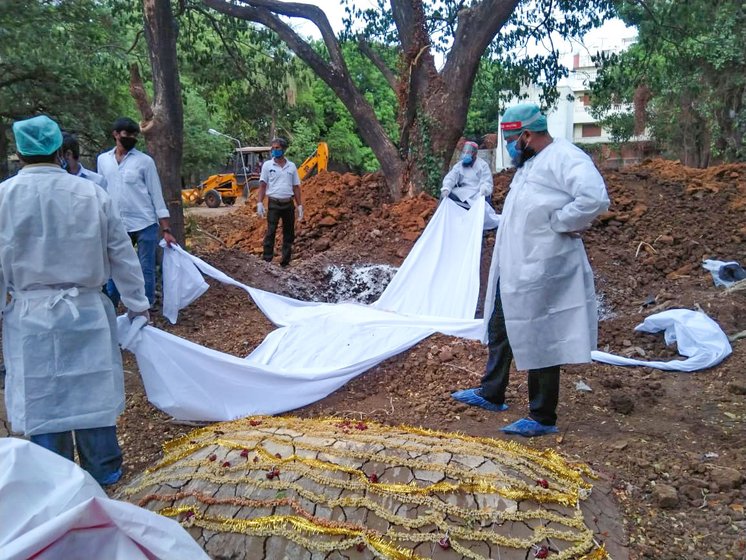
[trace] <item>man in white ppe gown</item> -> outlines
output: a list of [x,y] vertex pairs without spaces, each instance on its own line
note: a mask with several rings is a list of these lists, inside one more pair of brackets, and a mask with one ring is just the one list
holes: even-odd
[[463,146],[461,158],[443,179],[440,199],[450,198],[460,206],[468,208],[470,200],[477,196],[491,197],[493,189],[492,174],[488,163],[478,157],[478,146],[475,142],[467,141]]
[[[14,123],[13,128],[18,154],[25,165],[16,176],[0,184],[0,310],[3,322],[3,351],[7,374],[5,393],[6,405],[13,431],[25,433],[32,441],[73,461],[76,446],[82,467],[103,485],[115,483],[121,476],[122,455],[116,437],[116,418],[124,409],[124,388],[121,354],[117,343],[114,308],[100,287],[113,276],[132,315],[147,315],[149,304],[145,294],[143,276],[137,256],[107,193],[92,181],[69,174],[57,164],[63,137],[57,124],[45,115]],[[7,293],[12,297],[6,308]]]
[[547,131],[546,118],[535,104],[522,104],[506,110],[501,125],[507,149],[517,169],[505,202],[496,238],[485,304],[485,318],[489,317],[487,339],[489,351],[486,370],[479,388],[460,391],[451,394],[456,400],[493,411],[506,410],[505,397],[511,361],[514,357],[517,370],[528,370],[529,416],[502,428],[502,432],[530,437],[556,432],[560,364],[588,363],[597,344],[597,310],[593,276],[580,235],[610,204],[603,179],[587,154],[564,139],[553,139]]

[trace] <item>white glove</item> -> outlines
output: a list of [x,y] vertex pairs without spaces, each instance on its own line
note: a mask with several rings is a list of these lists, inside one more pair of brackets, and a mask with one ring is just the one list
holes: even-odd
[[304,214],[304,209],[302,205],[298,205],[297,207],[298,221],[302,221]]
[[490,197],[493,193],[493,189],[492,185],[487,186],[487,184],[480,189],[481,196],[482,195],[486,197]]
[[262,202],[258,202],[257,205],[257,213],[259,217],[263,218],[267,215],[266,214],[265,208]]

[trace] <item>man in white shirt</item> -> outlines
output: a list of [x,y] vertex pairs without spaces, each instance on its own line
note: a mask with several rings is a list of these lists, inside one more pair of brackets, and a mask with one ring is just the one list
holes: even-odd
[[[99,155],[97,163],[98,171],[106,180],[109,194],[133,243],[136,247],[145,280],[146,294],[151,306],[155,303],[156,267],[156,254],[159,224],[163,238],[169,246],[177,240],[172,236],[169,224],[170,215],[165,203],[154,159],[134,148],[140,131],[137,122],[122,116],[114,122],[112,133],[117,145],[112,149]],[[110,281],[106,287],[116,308],[119,301],[119,294],[114,282]]]
[[456,163],[443,180],[441,192],[441,199],[450,198],[463,207],[470,207],[469,201],[479,195],[490,198],[493,190],[492,174],[487,162],[478,157],[478,146],[475,142],[467,141],[464,145],[460,161]]
[[[295,209],[297,204],[298,220],[303,220],[303,210],[299,176],[295,164],[283,157],[289,143],[283,138],[279,137],[272,140],[271,145],[271,152],[272,158],[262,165],[258,195],[257,211],[260,217],[267,217],[268,226],[263,245],[263,257],[265,261],[271,262],[274,256],[274,248],[276,232],[279,221],[282,220],[283,236],[281,266],[286,267],[290,261],[295,232]],[[265,193],[268,198],[268,208],[265,212],[264,201]]]
[[80,152],[80,148],[78,140],[74,134],[63,132],[62,156],[61,160],[63,168],[67,170],[70,174],[90,180],[101,187],[105,190],[107,189],[106,179],[101,175],[87,169],[79,162]]

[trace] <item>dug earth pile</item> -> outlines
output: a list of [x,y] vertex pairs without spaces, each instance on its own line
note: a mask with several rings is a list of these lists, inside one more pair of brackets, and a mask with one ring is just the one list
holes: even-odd
[[[551,447],[570,458],[586,462],[606,479],[624,515],[627,535],[608,535],[610,549],[626,550],[631,558],[669,559],[746,557],[745,485],[743,473],[746,457],[746,340],[733,341],[733,354],[715,369],[688,374],[594,364],[564,368],[559,413],[560,435],[524,442],[535,448]],[[602,306],[599,347],[612,352],[647,359],[674,357],[676,349],[666,348],[661,336],[638,334],[632,329],[650,314],[671,308],[702,309],[730,336],[746,331],[746,291],[725,292],[700,265],[705,258],[746,262],[746,165],[730,165],[695,171],[669,161],[653,160],[634,167],[604,173],[613,205],[584,236]],[[221,217],[189,217],[190,249],[241,282],[296,297],[334,300],[327,289],[333,266],[400,265],[432,214],[438,201],[426,195],[391,204],[382,175],[355,176],[326,173],[306,181],[303,186],[306,219],[299,226],[293,261],[287,270],[261,260],[260,253],[266,222],[256,217],[254,199]],[[329,397],[293,414],[308,418],[334,416],[460,432],[473,436],[499,437],[498,428],[522,416],[528,407],[524,374],[515,373],[508,394],[509,410],[498,414],[466,407],[449,398],[452,391],[478,385],[486,358],[486,349],[477,342],[437,335],[360,376]],[[241,356],[248,354],[273,328],[241,290],[216,285],[181,314],[179,325],[158,324],[169,331],[206,346]],[[125,482],[160,457],[160,443],[190,429],[172,424],[147,403],[136,375],[136,366],[130,361],[127,410],[120,423],[128,469]],[[510,180],[510,174],[495,175],[494,203],[499,212]],[[484,236],[483,278],[489,261],[494,234]],[[579,380],[591,387],[591,393],[575,389]]]

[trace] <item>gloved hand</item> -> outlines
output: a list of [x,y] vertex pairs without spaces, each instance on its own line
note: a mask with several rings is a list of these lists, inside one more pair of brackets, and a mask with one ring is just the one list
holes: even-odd
[[446,189],[442,189],[440,195],[440,202],[449,197],[450,191]]
[[263,218],[267,215],[266,214],[265,208],[262,202],[258,202],[257,205],[257,213],[259,217]]
[[297,208],[298,221],[302,221],[304,214],[304,209],[302,205],[298,205]]
[[127,317],[130,321],[131,322],[137,317],[141,316],[145,317],[147,323],[151,323],[150,318],[149,310],[147,310],[140,312],[136,312],[128,309],[127,312]]
[[481,195],[486,197],[490,197],[491,196],[493,191],[493,187],[490,185],[486,185],[482,187],[481,186],[480,193]]

